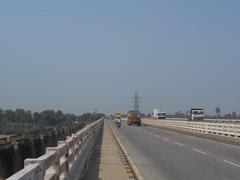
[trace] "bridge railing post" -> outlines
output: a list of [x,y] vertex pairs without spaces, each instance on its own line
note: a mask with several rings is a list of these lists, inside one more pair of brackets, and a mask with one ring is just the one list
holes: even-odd
[[64,146],[66,149],[61,152],[60,155],[60,164],[59,169],[61,174],[59,174],[59,179],[63,179],[68,176],[69,176],[69,146],[67,142],[68,141],[58,141],[58,146]]
[[[51,167],[47,170],[48,178],[49,179],[58,179],[60,174],[60,159],[58,156],[55,160],[55,161]],[[49,153],[53,152],[58,153],[58,147],[49,147],[47,148],[46,149],[46,153]]]
[[37,172],[34,172],[34,179],[36,178],[38,180],[44,180],[45,172],[43,168],[43,164],[41,160],[33,159],[26,159],[24,162],[24,167],[26,168],[28,166],[34,165],[38,165],[39,167]]

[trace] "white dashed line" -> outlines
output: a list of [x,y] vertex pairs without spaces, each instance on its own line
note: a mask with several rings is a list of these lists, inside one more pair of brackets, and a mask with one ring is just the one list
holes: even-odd
[[184,144],[176,142],[173,143],[180,146],[184,146]]
[[163,138],[165,137],[161,138],[166,141],[170,141],[169,140],[168,138]]
[[141,131],[146,134],[159,138],[160,138],[160,136],[155,134],[151,132],[149,132],[145,130],[136,128],[137,130]]
[[202,151],[197,149],[193,149],[193,151],[200,153],[204,155],[206,155],[208,154]]
[[226,160],[223,160],[223,162],[233,165],[237,167],[240,167],[240,165],[237,164]]

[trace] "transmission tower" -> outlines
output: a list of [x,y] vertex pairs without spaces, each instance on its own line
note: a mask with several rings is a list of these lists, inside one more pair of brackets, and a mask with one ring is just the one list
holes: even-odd
[[141,104],[141,97],[139,96],[137,90],[132,98],[133,98],[133,107],[135,111],[139,111],[140,106],[141,108],[140,102]]

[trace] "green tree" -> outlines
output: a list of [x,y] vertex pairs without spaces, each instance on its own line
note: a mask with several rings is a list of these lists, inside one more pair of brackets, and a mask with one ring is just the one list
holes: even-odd
[[5,118],[4,117],[4,112],[0,107],[0,124],[2,124]]
[[15,114],[12,110],[8,109],[10,110],[6,110],[5,113],[5,118],[7,122],[15,122],[16,121]]
[[41,120],[41,116],[39,112],[34,112],[33,115],[33,123],[36,124],[42,124]]
[[216,107],[215,112],[216,112],[218,117],[220,117],[220,113],[221,111],[219,107]]
[[21,123],[24,123],[25,121],[25,113],[24,109],[16,109],[14,113],[15,113],[15,119],[16,117],[15,122]]
[[235,112],[236,111],[232,112],[232,118],[236,118],[237,117],[237,113]]
[[49,126],[53,126],[57,124],[57,120],[56,115],[54,110],[47,110],[42,112],[41,113],[41,117],[44,124],[45,125]]

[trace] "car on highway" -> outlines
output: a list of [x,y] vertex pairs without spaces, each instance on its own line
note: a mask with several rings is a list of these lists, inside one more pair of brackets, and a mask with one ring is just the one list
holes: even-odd
[[191,121],[200,120],[204,120],[204,110],[201,108],[192,108],[190,111],[190,117],[189,117]]
[[155,108],[153,111],[152,116],[153,119],[166,119],[166,114],[163,110]]
[[127,123],[130,127],[132,124],[138,124],[136,125],[141,126],[141,113],[138,111],[129,111],[127,117]]

